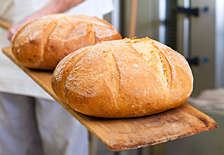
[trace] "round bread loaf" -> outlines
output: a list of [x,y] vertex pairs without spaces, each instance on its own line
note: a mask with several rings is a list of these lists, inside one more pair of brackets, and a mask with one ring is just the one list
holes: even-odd
[[70,53],[75,51],[83,47],[102,41],[108,40],[121,39],[121,36],[117,30],[105,20],[99,19],[96,17],[92,17],[80,15],[73,15],[55,14],[42,17],[28,23],[21,28],[14,36],[12,42],[12,50],[15,57],[21,64],[27,67],[36,69],[40,69],[53,70],[56,66],[60,60]]
[[79,112],[88,115],[99,117],[114,118],[135,117],[149,115],[165,111],[169,109],[177,107],[186,102],[192,93],[193,83],[192,73],[187,61],[183,56],[170,48],[156,41],[146,38],[141,39],[127,39],[111,41],[107,41],[78,50],[65,57],[58,65],[55,70],[52,77],[52,87],[57,96],[67,103],[70,107]]

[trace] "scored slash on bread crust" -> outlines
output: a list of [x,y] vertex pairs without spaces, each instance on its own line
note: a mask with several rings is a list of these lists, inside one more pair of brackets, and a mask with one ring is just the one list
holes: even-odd
[[14,36],[12,42],[12,50],[15,57],[21,64],[27,67],[37,69],[53,70],[61,59],[62,59],[68,54],[86,46],[94,44],[98,42],[118,39],[122,39],[120,33],[110,24],[104,20],[96,17],[92,17],[81,15],[73,15],[57,14],[42,17],[32,21],[23,26]]
[[54,91],[58,96],[75,110],[87,115],[99,117],[113,118],[136,117],[154,114],[168,110],[177,107],[186,102],[192,92],[193,86],[193,78],[191,70],[185,58],[175,51],[164,45],[148,38],[141,39],[127,39],[103,42],[81,49],[70,54],[59,63],[54,72],[52,78],[52,87]]
[[[148,64],[149,66],[154,72],[158,72],[162,78],[166,86],[168,87],[170,82],[170,71],[169,66],[167,62],[167,61],[162,53],[163,52],[160,52],[153,42],[152,40],[149,44],[149,40],[146,42],[141,41],[143,40],[134,40],[136,41],[130,40],[130,45],[135,49],[137,53],[139,53],[142,57]],[[155,65],[156,64],[158,65]]]

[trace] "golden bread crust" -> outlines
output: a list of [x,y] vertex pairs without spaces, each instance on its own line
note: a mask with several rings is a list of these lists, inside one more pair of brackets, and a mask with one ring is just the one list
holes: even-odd
[[70,54],[59,63],[54,72],[52,78],[52,88],[58,96],[75,110],[87,115],[99,117],[113,118],[136,117],[154,114],[168,110],[177,107],[186,102],[192,92],[193,86],[193,78],[191,70],[185,58],[175,51],[168,47],[162,44],[147,38],[141,39],[127,39],[111,41],[107,41],[78,50]]
[[60,60],[70,53],[75,51],[83,47],[94,44],[101,41],[108,40],[121,39],[121,36],[117,30],[112,27],[109,23],[104,20],[95,17],[91,17],[80,15],[73,15],[55,14],[53,15],[45,16],[37,19],[28,23],[24,26],[17,32],[13,38],[12,43],[12,49],[13,53],[18,61],[23,65],[30,68],[38,69],[53,70],[56,66]]

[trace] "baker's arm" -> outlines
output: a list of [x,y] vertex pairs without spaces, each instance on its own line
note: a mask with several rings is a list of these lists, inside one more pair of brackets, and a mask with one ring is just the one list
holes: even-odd
[[17,30],[26,23],[39,17],[51,14],[58,13],[62,13],[66,11],[83,2],[85,0],[52,0],[43,8],[35,13],[31,15],[27,18],[21,23],[16,25],[14,25],[9,29],[8,38],[10,41],[12,37]]

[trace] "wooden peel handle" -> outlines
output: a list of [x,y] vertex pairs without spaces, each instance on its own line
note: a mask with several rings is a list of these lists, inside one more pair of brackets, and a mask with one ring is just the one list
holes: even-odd
[[0,20],[0,27],[1,27],[7,30],[10,29],[11,25],[11,24],[1,19]]
[[138,0],[132,0],[131,12],[130,27],[129,34],[129,38],[131,38],[135,37],[136,26],[136,22],[137,10],[137,6]]

